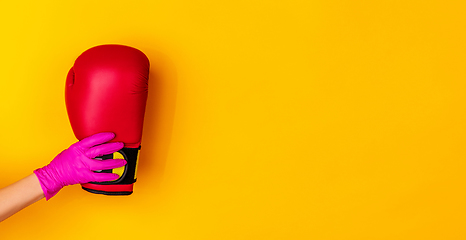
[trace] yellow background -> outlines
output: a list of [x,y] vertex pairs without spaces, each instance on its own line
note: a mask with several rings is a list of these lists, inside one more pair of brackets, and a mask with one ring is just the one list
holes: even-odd
[[126,44],[140,49],[147,54],[152,64],[149,94],[137,184],[131,197],[109,197],[87,193],[78,186],[67,187],[48,202],[42,200],[0,224],[0,239],[192,239],[466,239],[466,233],[466,67],[466,6],[464,1],[297,1],[293,0],[281,1],[81,1],[4,1],[0,2],[0,140],[1,158],[0,187],[10,184],[48,163],[58,153],[76,141],[69,124],[64,103],[64,85],[67,72],[79,54],[92,46],[109,43]]

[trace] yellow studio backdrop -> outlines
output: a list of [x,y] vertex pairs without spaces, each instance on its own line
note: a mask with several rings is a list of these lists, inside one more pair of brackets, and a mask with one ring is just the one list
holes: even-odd
[[0,187],[7,186],[48,163],[61,151],[76,141],[68,121],[64,100],[64,85],[67,72],[79,54],[96,45],[114,43],[130,45],[146,52],[151,62],[150,86],[138,174],[134,195],[127,197],[109,197],[87,193],[78,186],[67,187],[49,201],[42,200],[23,210],[0,224],[0,239],[268,239],[466,239],[466,209],[466,6],[464,1],[294,1],[106,1],[81,1],[1,1],[0,6],[0,144],[1,154]]

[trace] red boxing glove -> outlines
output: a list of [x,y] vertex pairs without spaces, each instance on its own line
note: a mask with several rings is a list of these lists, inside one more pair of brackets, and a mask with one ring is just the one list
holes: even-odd
[[124,167],[101,171],[119,174],[120,178],[114,181],[102,182],[93,182],[82,184],[82,188],[93,193],[111,195],[130,195],[133,191],[133,185],[136,180],[137,164],[141,141],[145,108],[148,90],[149,60],[141,51],[131,47],[120,45],[100,45],[87,50],[77,58],[67,77],[65,95],[68,114],[71,125],[75,135],[79,140],[100,132],[113,132],[117,135],[111,142],[124,142],[124,148],[112,154],[104,155],[101,159],[124,159],[128,162]]

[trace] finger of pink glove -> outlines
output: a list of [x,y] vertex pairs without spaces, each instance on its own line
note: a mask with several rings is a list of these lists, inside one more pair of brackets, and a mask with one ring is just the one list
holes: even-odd
[[102,133],[98,133],[83,139],[77,143],[80,146],[84,148],[90,148],[97,145],[102,144],[111,140],[115,137],[115,134],[110,132],[104,132]]
[[127,163],[126,160],[122,159],[115,159],[101,160],[97,160],[91,159],[87,161],[87,165],[88,165],[90,170],[94,171],[101,170],[112,169],[124,166]]
[[107,143],[96,146],[91,148],[86,151],[86,155],[90,158],[94,158],[100,156],[113,153],[123,148],[124,146],[125,145],[121,142],[116,142],[112,143]]
[[93,181],[97,182],[101,182],[117,180],[120,176],[118,174],[110,173],[96,173],[92,174],[93,178],[94,178]]

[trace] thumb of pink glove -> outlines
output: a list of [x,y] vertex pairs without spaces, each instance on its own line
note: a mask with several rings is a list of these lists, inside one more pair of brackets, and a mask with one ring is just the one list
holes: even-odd
[[120,142],[106,143],[115,137],[114,133],[107,132],[105,133],[99,133],[86,138],[72,145],[67,149],[58,154],[49,164],[42,168],[36,169],[34,172],[38,179],[47,201],[56,194],[65,186],[81,183],[87,183],[92,181],[99,182],[117,180],[119,176],[113,173],[97,173],[93,171],[117,168],[126,165],[126,161],[123,159],[97,160],[93,158],[115,152],[123,148],[124,144]]

